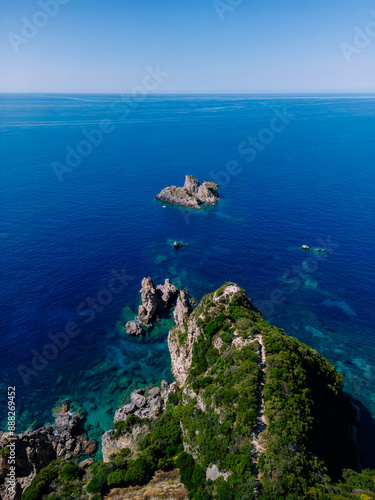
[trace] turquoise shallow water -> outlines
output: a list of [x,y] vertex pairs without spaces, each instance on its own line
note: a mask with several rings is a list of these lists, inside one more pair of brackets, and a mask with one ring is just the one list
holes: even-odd
[[[172,319],[164,318],[145,341],[134,341],[123,334],[122,322],[135,316],[142,277],[151,276],[157,284],[167,278],[186,288],[197,298],[231,280],[243,286],[268,320],[319,351],[345,374],[345,388],[375,416],[375,302],[374,298],[375,266],[371,248],[375,240],[374,154],[375,98],[325,96],[155,96],[136,101],[126,119],[111,105],[118,96],[96,95],[2,95],[0,194],[0,273],[1,377],[3,390],[16,384],[19,431],[32,422],[43,423],[52,419],[51,407],[63,397],[70,397],[89,412],[90,434],[95,437],[111,426],[114,410],[133,388],[170,378],[169,357],[165,338]],[[203,180],[216,180],[222,185],[219,205],[196,212],[169,206],[165,211],[153,197],[166,185],[182,184],[187,172]],[[56,162],[66,166],[66,154],[78,148],[86,154],[88,137],[99,143],[90,152],[59,181],[51,165]],[[55,337],[71,322],[77,323],[80,331],[64,346],[63,337]],[[39,362],[40,371],[32,369],[31,360],[43,352],[53,358]],[[302,251],[301,244],[327,249],[325,253]],[[45,345],[51,344],[51,337],[61,339],[57,354]],[[117,275],[123,276],[112,294],[106,292]],[[170,244],[176,239],[185,243],[177,253]],[[91,132],[103,125],[106,119],[103,139]],[[35,371],[20,376],[20,365]]]

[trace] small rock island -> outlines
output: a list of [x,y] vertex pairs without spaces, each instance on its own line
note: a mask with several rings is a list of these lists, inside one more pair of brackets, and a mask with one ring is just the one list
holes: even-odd
[[170,186],[163,189],[156,197],[156,199],[176,205],[184,207],[188,207],[200,209],[202,204],[213,205],[217,203],[219,199],[218,185],[216,183],[205,181],[201,184],[199,182],[196,178],[190,175],[186,175],[185,182],[183,187]]

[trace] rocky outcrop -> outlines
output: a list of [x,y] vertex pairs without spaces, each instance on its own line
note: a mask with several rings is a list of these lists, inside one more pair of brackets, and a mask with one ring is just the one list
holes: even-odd
[[217,203],[219,199],[218,185],[216,183],[204,181],[201,186],[197,179],[187,174],[183,188],[174,186],[164,188],[156,197],[156,199],[173,204],[185,207],[200,209],[202,204],[212,205]]
[[87,442],[87,438],[84,432],[81,418],[69,411],[69,405],[65,403],[60,405],[61,413],[56,414],[55,425],[22,434],[15,435],[14,439],[9,433],[0,433],[0,448],[2,452],[0,460],[0,482],[4,481],[10,469],[7,458],[11,444],[15,443],[16,475],[16,495],[10,494],[6,491],[6,484],[0,484],[0,497],[5,500],[21,500],[22,493],[30,484],[39,471],[54,460],[61,459],[68,460],[86,454],[94,454],[97,448],[96,441]]
[[157,309],[158,303],[158,299],[155,286],[153,282],[150,277],[142,279],[142,287],[140,291],[141,295],[142,303],[139,307],[138,312],[138,316],[139,320],[146,325],[152,322],[155,317]]
[[[150,277],[142,279],[142,287],[140,291],[141,295],[142,303],[139,307],[138,312],[138,318],[141,323],[148,325],[156,319],[158,312],[164,311],[169,309],[173,306],[178,294],[178,288],[172,284],[170,280],[166,279],[163,285],[160,284],[155,287],[155,285]],[[133,330],[137,329],[131,322],[126,325]]]
[[157,293],[157,310],[166,310],[170,308],[174,303],[177,297],[178,293],[178,288],[174,285],[173,285],[169,279],[166,279],[164,285],[157,285],[156,289]]
[[143,389],[139,389],[132,392],[130,397],[131,402],[123,406],[116,411],[114,418],[114,423],[126,421],[130,414],[145,420],[145,424],[134,425],[131,431],[123,433],[121,436],[114,439],[115,431],[111,430],[104,433],[102,439],[103,460],[108,461],[110,455],[124,448],[129,448],[132,452],[137,451],[140,440],[148,431],[147,420],[155,417],[164,412],[169,394],[178,390],[177,384],[173,383],[169,385],[166,381],[162,381],[161,387],[153,387],[145,393]]
[[182,327],[184,323],[192,311],[193,309],[193,305],[191,297],[186,289],[182,289],[179,294],[174,312],[173,311],[174,319],[175,323],[180,327]]
[[182,387],[185,383],[189,374],[189,372],[192,360],[193,348],[195,341],[202,332],[202,329],[198,325],[195,317],[188,320],[182,332],[177,326],[170,330],[168,338],[168,347],[171,355],[172,373],[179,387]]
[[108,463],[111,455],[116,453],[125,448],[129,448],[133,452],[139,451],[139,445],[143,438],[149,431],[147,424],[134,425],[129,432],[125,432],[120,436],[114,439],[115,431],[111,430],[104,433],[102,437],[102,443],[103,461]]
[[[179,387],[182,387],[185,383],[189,374],[193,352],[193,346],[199,335],[203,333],[202,326],[199,325],[205,314],[205,299],[201,302],[200,306],[191,314],[192,309],[191,300],[187,291],[182,289],[178,298],[174,314],[176,325],[169,333],[168,340],[168,345],[171,357],[172,367],[172,373]],[[227,284],[213,294],[212,295],[212,303],[215,303],[228,309],[230,303],[234,296],[239,294],[243,295],[242,291],[238,285],[232,284]],[[247,299],[247,305],[252,308],[250,301],[244,296],[243,300]],[[214,340],[214,341],[222,342],[220,338]]]
[[140,336],[143,334],[144,330],[140,324],[141,323],[139,323],[135,321],[129,321],[131,322],[127,322],[125,327],[128,334],[134,336]]

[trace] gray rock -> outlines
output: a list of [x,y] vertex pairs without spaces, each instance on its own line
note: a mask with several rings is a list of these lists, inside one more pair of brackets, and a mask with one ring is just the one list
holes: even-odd
[[85,469],[87,468],[94,463],[94,459],[90,458],[88,459],[86,459],[79,463],[78,464],[79,467]]
[[72,451],[74,449],[75,445],[75,441],[74,439],[70,439],[66,442],[65,446],[67,450]]
[[156,196],[156,199],[184,207],[190,207],[200,209],[200,205],[205,204],[213,205],[217,203],[219,198],[218,187],[217,183],[204,181],[201,186],[198,180],[192,176],[187,175],[183,187],[179,187],[173,186],[165,188]]
[[129,415],[133,413],[136,409],[136,408],[135,404],[131,403],[130,403],[118,409],[115,413],[114,421],[115,423],[117,422],[126,420]]
[[142,287],[140,291],[141,295],[142,303],[138,309],[138,318],[143,324],[147,325],[153,321],[156,315],[157,308],[158,304],[158,299],[155,286],[153,282],[150,277],[142,279]]
[[199,186],[200,185],[198,179],[190,175],[186,175],[184,186],[184,187],[187,191],[188,192],[192,194],[196,194],[198,192]]
[[134,336],[138,336],[142,335],[144,331],[142,327],[138,322],[134,321],[129,321],[131,322],[127,322],[125,327],[128,334]]
[[154,407],[160,404],[161,402],[161,398],[160,396],[156,396],[156,397],[148,401],[147,405],[152,409]]
[[169,279],[166,279],[164,285],[157,285],[156,290],[157,288],[158,304],[158,309],[169,309],[177,297],[178,293],[178,288],[174,285],[173,285]]
[[134,405],[138,408],[141,408],[146,405],[146,398],[140,394],[136,393],[137,392],[132,392],[131,395],[131,400]]
[[159,393],[161,392],[159,387],[153,387],[153,388],[149,390],[148,394],[149,396],[154,397],[161,394]]
[[57,432],[61,435],[64,431],[69,431],[69,423],[70,417],[68,413],[64,413],[63,415],[60,415],[56,418],[55,423],[56,428]]
[[178,297],[175,309],[173,313],[175,322],[179,327],[182,327],[184,323],[192,311],[193,307],[191,299],[187,290],[183,289],[180,293]]

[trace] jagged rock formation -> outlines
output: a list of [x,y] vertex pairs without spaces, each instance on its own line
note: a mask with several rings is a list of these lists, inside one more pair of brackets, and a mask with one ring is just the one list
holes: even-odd
[[197,179],[190,175],[187,174],[183,188],[174,186],[164,188],[156,197],[156,199],[173,204],[185,207],[190,207],[200,209],[202,204],[213,205],[217,203],[219,199],[218,185],[216,183],[204,181],[201,186]]
[[[162,381],[161,387],[153,387],[146,394],[142,388],[131,392],[131,402],[123,406],[116,411],[114,419],[114,423],[125,422],[130,415],[134,415],[142,419],[149,419],[154,418],[165,411],[167,399],[170,393],[176,392],[178,386],[174,383],[169,385],[166,381]],[[140,424],[135,426],[128,432],[122,433],[120,437],[115,437],[115,431],[111,430],[104,433],[102,439],[103,460],[107,462],[111,454],[116,452],[124,448],[128,448],[134,452],[138,450],[140,439],[144,436],[148,429],[147,425]]]
[[177,301],[176,306],[173,313],[175,322],[178,326],[182,327],[185,321],[192,311],[193,309],[193,303],[191,297],[186,289],[182,289],[179,294]]
[[[60,459],[69,460],[87,453],[95,453],[96,447],[94,443],[87,441],[87,437],[83,430],[82,419],[77,415],[71,413],[67,404],[63,401],[60,407],[61,412],[56,414],[55,425],[16,435],[14,442],[9,433],[0,433],[0,448],[2,452],[0,462],[0,497],[5,500],[21,500],[22,493],[30,484],[39,471],[54,460]],[[9,470],[9,465],[7,461],[7,451],[11,442],[15,443],[16,455],[16,496],[7,493],[4,481]]]
[[[341,492],[359,491],[369,498],[375,497],[372,487],[375,472],[365,472],[362,486],[360,474],[353,476],[352,487],[331,483],[340,478],[343,468],[359,468],[358,452],[354,440],[358,422],[357,412],[342,393],[342,379],[331,364],[316,352],[267,322],[238,285],[227,283],[214,292],[205,296],[193,311],[186,291],[180,291],[175,312],[176,326],[170,331],[168,339],[175,382],[169,386],[166,382],[145,392],[141,389],[132,392],[130,402],[116,411],[114,429],[103,434],[102,442],[104,463],[88,465],[83,477],[74,483],[82,498],[95,494],[113,498],[180,498],[187,498],[179,480],[178,475],[193,498],[315,498],[332,498]],[[175,489],[170,490],[163,472],[175,468]],[[62,434],[66,431],[69,422],[64,418],[57,423]],[[167,304],[169,284],[161,293]],[[49,491],[56,492],[61,485],[55,481]]]
[[169,279],[166,279],[164,285],[157,285],[156,290],[158,302],[158,310],[163,310],[169,309],[173,305],[176,298],[178,294],[178,288],[174,285],[173,285]]
[[140,336],[143,334],[144,330],[140,324],[141,323],[139,323],[135,321],[130,321],[126,323],[125,327],[128,334],[134,336]]
[[174,303],[178,294],[178,288],[172,284],[170,280],[166,278],[164,285],[155,285],[150,277],[142,279],[142,287],[140,291],[141,295],[142,303],[139,307],[138,312],[138,317],[139,321],[146,325],[148,325],[157,318],[157,312],[168,310]]
[[158,298],[156,292],[156,288],[153,282],[150,277],[142,279],[142,287],[140,291],[141,295],[142,303],[139,307],[138,314],[139,321],[147,325],[152,322],[155,316],[158,304]]

